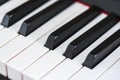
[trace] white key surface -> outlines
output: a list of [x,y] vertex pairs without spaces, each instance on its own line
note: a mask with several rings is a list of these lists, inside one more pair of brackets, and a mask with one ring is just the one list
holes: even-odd
[[[119,80],[120,78],[120,69],[119,71],[120,67],[120,60],[118,61],[114,64],[113,65],[112,67],[108,69],[105,73],[102,73],[104,74],[97,79],[98,80]],[[118,53],[120,50],[120,48],[119,50]]]
[[0,31],[5,27],[2,25],[0,25]]

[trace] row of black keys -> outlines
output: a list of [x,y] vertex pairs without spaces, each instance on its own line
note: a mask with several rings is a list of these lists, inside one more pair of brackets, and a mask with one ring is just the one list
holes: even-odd
[[[73,41],[68,45],[67,49],[63,55],[67,57],[68,58],[72,59],[78,55],[89,46],[96,40],[101,36],[115,25],[119,20],[119,16],[116,15],[111,13],[110,15],[96,25]],[[95,6],[94,6],[82,14],[78,16],[77,17],[66,24],[62,26],[62,27],[50,34],[45,45],[47,47],[52,50],[53,50],[69,38],[86,25],[100,14],[102,10],[99,8]],[[58,1],[52,5],[40,12],[28,19],[29,20],[24,21],[19,32],[21,34],[25,36],[29,35],[32,32],[38,28],[46,22],[68,7],[75,2],[73,1],[75,0],[62,0]],[[85,61],[83,64],[83,65],[88,67],[92,69],[106,57],[115,49],[119,46],[120,42],[119,37],[120,39],[120,30],[119,30],[115,33],[101,44],[92,51],[90,52]],[[4,27],[9,27],[28,14],[48,1],[49,0],[38,0],[34,1],[32,0],[27,2],[15,9],[7,13],[4,18],[2,22],[2,25],[6,26]]]

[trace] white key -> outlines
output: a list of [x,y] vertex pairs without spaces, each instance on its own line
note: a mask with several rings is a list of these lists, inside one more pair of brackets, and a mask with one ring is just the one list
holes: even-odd
[[[53,70],[47,75],[42,79],[40,80],[66,80],[72,75],[80,69],[82,68],[81,62],[83,61],[83,58],[81,58],[85,56],[79,56],[74,59],[73,60],[67,59],[57,67]],[[101,15],[97,17],[97,18],[92,21],[81,30],[77,33],[73,36],[79,37],[77,36],[79,36],[92,27],[104,18],[106,17],[102,14]]]
[[[86,29],[85,28],[80,31],[73,36],[69,39],[66,41],[61,45],[53,51],[51,51],[48,53],[43,57],[29,67],[24,71],[23,72],[23,79],[26,80],[42,80],[42,79],[45,75],[45,78],[43,80],[55,80],[53,79],[57,80],[61,79],[59,80],[65,80],[64,77],[67,76],[67,78],[70,73],[71,72],[76,69],[76,71],[80,68],[80,64],[77,64],[76,61],[72,60],[74,61],[68,60],[70,59],[65,60],[65,56],[64,58],[62,55],[65,51],[69,43],[79,36],[81,34],[85,32],[85,29],[86,30],[91,27],[92,27],[91,23]],[[54,74],[52,75],[50,75],[48,73],[49,73],[52,69]],[[63,75],[56,75],[57,73],[60,74],[58,73],[61,72],[65,72],[64,73],[61,73]],[[47,73],[49,76],[49,77],[46,78]],[[54,67],[58,66],[57,69]],[[64,68],[66,65],[67,67],[65,69]],[[60,68],[64,70],[60,70],[60,71],[59,70]],[[70,70],[72,66],[72,68],[74,69]],[[64,62],[61,64],[59,63]],[[55,61],[59,60],[58,61],[58,62]],[[65,66],[60,66],[63,65]],[[66,73],[67,74],[63,74],[65,73]],[[101,19],[103,19],[102,17]],[[57,60],[56,58],[57,56]],[[45,63],[44,61],[45,59]],[[73,66],[74,64],[74,68]],[[54,73],[55,71],[56,73]],[[53,77],[54,75],[54,79]],[[65,70],[66,69],[68,70]],[[57,71],[59,71],[59,72],[58,72]]]
[[36,10],[30,14],[28,15],[24,18],[14,24],[15,25],[10,26],[10,28],[6,28],[1,31],[0,32],[0,37],[2,37],[0,40],[0,47],[2,47],[12,40],[12,39],[16,38],[19,34],[16,32],[18,32],[20,28],[22,23],[23,23],[23,21],[29,18],[35,14],[42,10],[48,6],[54,3],[55,2],[57,1],[48,1],[48,2]]
[[40,44],[36,42],[36,43],[31,46],[28,48],[23,52],[19,55],[17,56],[9,62],[7,63],[8,77],[13,80],[22,80],[22,78],[21,71],[22,71],[34,62],[41,57],[46,53],[50,50],[49,49]]
[[[4,70],[4,72],[1,72],[0,70],[1,75],[2,73],[6,74],[6,70],[5,67],[6,69],[6,64],[4,63],[6,63],[12,59],[14,57],[24,50],[32,44],[38,39],[45,35],[46,34],[51,30],[55,28],[55,27],[59,27],[58,23],[59,24],[65,23],[64,24],[66,23],[72,19],[70,16],[71,16],[73,15],[74,17],[73,13],[76,13],[80,7],[80,5],[79,7],[77,3],[75,4],[66,10],[64,11],[53,19],[48,22],[44,25],[42,26],[37,30],[33,32],[33,33],[26,37],[20,36],[19,36],[4,46],[0,49],[0,52],[5,53],[7,54],[0,54],[1,55],[0,58],[1,64],[0,69],[5,69]],[[49,25],[51,28],[48,28]],[[1,67],[1,66],[5,66],[2,68]],[[59,18],[64,17],[61,19]],[[58,21],[55,23],[53,22]],[[68,18],[69,17],[69,20]],[[46,28],[43,28],[44,27]]]
[[15,8],[28,1],[29,0],[11,0],[7,2],[1,6],[0,7],[0,23],[1,23],[3,18],[5,14]]
[[24,71],[23,72],[23,80],[41,80],[41,76],[42,77],[55,67],[61,62],[65,59],[65,57],[61,55],[60,54],[59,56],[60,52],[55,51],[51,51],[44,56],[34,63]]
[[[99,64],[94,68],[92,70],[86,67],[83,67],[78,73],[73,76],[70,80],[77,80],[82,79],[87,80],[91,79],[89,80],[96,80],[97,78],[98,77],[105,71],[115,62],[116,62],[116,60],[120,58],[120,54],[117,52],[115,51],[112,53],[105,59]],[[119,29],[119,27],[120,23],[117,23],[119,24],[115,24],[117,25],[111,29],[100,38],[95,42],[93,47],[101,43],[111,35]]]
[[4,28],[1,32],[0,30],[0,38],[1,36],[0,43],[0,49],[2,47],[9,42],[14,38],[18,36],[17,32],[16,32],[13,30],[5,28],[5,30]]
[[[120,69],[119,71],[120,67],[120,60],[114,64],[113,65],[110,69],[109,69],[101,76],[99,76],[101,77],[96,80],[120,80],[120,74],[119,76],[120,73]],[[118,54],[120,50],[120,49],[119,49]]]
[[0,25],[0,31],[5,28],[4,27],[3,25]]

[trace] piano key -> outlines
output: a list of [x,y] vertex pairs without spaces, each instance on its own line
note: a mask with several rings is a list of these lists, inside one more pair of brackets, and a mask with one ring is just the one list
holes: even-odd
[[[18,36],[17,32],[13,31],[15,30],[7,29],[6,28],[0,31],[0,35],[2,38],[0,40],[0,48],[7,44],[8,43],[13,39],[17,37]],[[3,35],[4,35],[4,36],[3,37]]]
[[4,26],[0,25],[0,32],[3,28],[4,30]]
[[0,79],[3,80],[11,80],[6,77],[0,74]]
[[[78,70],[76,74],[72,75],[68,80],[76,80],[81,79],[88,80],[92,79],[90,80],[95,80],[104,72],[112,65],[120,58],[120,54],[118,53],[120,49],[120,47],[118,48],[114,51],[99,64],[94,68],[92,70],[86,67],[84,67],[80,70]],[[94,43],[93,44],[95,45],[91,45],[91,49],[92,48],[89,52],[85,51],[88,53],[90,52],[96,47],[109,37],[118,30],[119,30],[119,27],[120,23],[117,24],[111,29],[107,32]],[[80,54],[82,59],[85,52],[83,51],[84,52],[82,56],[82,54]],[[82,63],[80,64],[84,63],[80,61],[80,58],[78,58],[78,61]],[[84,59],[83,62],[85,59],[84,57]],[[87,58],[87,55],[86,56]],[[86,77],[87,76],[89,77]]]
[[9,79],[16,80],[22,80],[22,77],[21,72],[26,68],[33,63],[38,59],[44,55],[50,50],[48,49],[39,43],[37,42],[35,43],[20,54],[13,59],[7,63],[7,65],[8,75]]
[[86,48],[91,44],[102,35],[108,30],[114,26],[119,20],[119,16],[112,14],[109,15],[109,16],[99,23],[89,30],[82,35],[80,36],[76,39],[70,43],[67,49],[64,54],[64,56],[66,56],[68,58],[73,59],[75,57]]
[[[66,58],[63,56],[62,55],[64,52],[68,44],[77,37],[80,36],[78,34],[80,34],[84,32],[85,32],[86,29],[88,29],[90,25],[85,29],[83,29],[83,31],[78,32],[80,33],[76,33],[76,35],[74,35],[69,39],[62,44],[54,50],[52,50],[43,57],[41,58],[36,62],[29,67],[25,70],[23,72],[23,76],[24,80],[31,80],[29,79],[39,80],[47,74],[52,70],[58,65],[58,67],[61,62],[62,61]],[[42,61],[46,60],[45,61],[45,62]],[[56,58],[57,56],[57,60]],[[40,65],[41,64],[43,65]],[[35,75],[32,75],[33,74]]]
[[48,48],[53,50],[54,49],[66,40],[75,33],[87,24],[93,19],[101,13],[101,9],[98,8],[94,6],[94,7],[91,8],[82,14],[80,15],[76,18],[71,21],[60,28],[54,32],[49,35],[51,36],[49,36],[47,41],[45,45],[47,48],[48,46]]
[[[16,38],[4,46],[0,49],[0,52],[5,53],[7,54],[0,54],[0,58],[1,64],[0,69],[4,70],[2,71],[0,71],[0,73],[6,75],[6,68],[5,70],[6,66],[6,63],[11,60],[13,60],[11,59],[19,54],[31,45],[36,41],[46,34],[53,29],[57,27],[59,28],[60,27],[59,24],[63,24],[63,25],[75,17],[73,14],[77,13],[77,12],[80,13],[78,10],[82,7],[80,6],[84,6],[82,5],[78,5],[80,4],[76,3],[70,7],[55,17],[47,23],[42,26],[40,26],[42,27],[36,30],[36,31],[29,35],[30,36],[25,37],[21,35],[20,35]],[[48,29],[48,25],[50,26]],[[53,22],[58,21],[55,23]],[[77,15],[75,16],[79,15],[80,14],[78,14]],[[84,7],[83,9],[85,9]],[[72,16],[73,16],[74,16],[73,18]],[[64,18],[61,18],[62,17]]]
[[8,1],[10,0],[1,0],[0,2],[0,6],[1,5],[7,2]]
[[[82,68],[82,62],[85,60],[83,58],[85,55],[81,56],[79,56],[73,59],[74,60],[67,59],[54,69],[44,77],[40,80],[50,80],[48,79],[53,80],[59,80],[63,79],[61,80],[66,80],[78,70]],[[102,14],[97,17],[82,29],[79,31],[74,35],[72,35],[78,37],[79,35],[83,35],[82,34],[93,26],[95,25],[106,17],[106,15]],[[70,43],[70,39],[69,41],[68,45]],[[73,41],[75,39],[74,37]]]
[[106,72],[101,75],[97,80],[119,80],[120,78],[119,73],[120,75],[119,67],[120,69],[120,59],[114,64],[113,65],[113,66],[109,68]]
[[91,69],[93,68],[98,64],[110,54],[111,54],[111,52],[115,50],[120,44],[120,38],[119,33],[120,35],[120,30],[119,30],[111,36],[106,40],[98,46],[92,51],[89,53],[84,63],[82,64],[85,66]]
[[38,0],[34,1],[31,0],[23,4],[18,7],[7,13],[6,14],[3,19],[1,24],[5,26],[5,27],[9,27],[15,23],[28,14],[36,9],[42,5],[49,0],[40,0],[42,1]]
[[[25,20],[37,13],[45,8],[50,5],[54,3],[55,2],[57,1],[51,1],[47,3],[39,8],[28,15],[21,20],[16,23],[9,28],[6,28],[0,31],[0,37],[2,37],[0,40],[0,47],[2,47],[12,40],[13,39],[17,37],[18,36],[20,35],[17,33],[20,27],[20,26],[23,22]],[[2,26],[2,28],[3,28],[3,27]],[[3,35],[4,35],[4,36],[3,37]]]
[[[0,23],[1,23],[5,14],[10,11],[19,6],[28,1],[29,0],[21,0],[23,1],[19,0],[11,0],[6,3],[0,6]],[[12,5],[12,6],[11,7],[11,5]]]
[[55,16],[62,11],[68,7],[75,2],[73,1],[75,0],[67,0],[63,1],[65,0],[61,0],[55,3],[49,7],[40,12],[32,17],[25,21],[24,22],[22,25],[20,30],[19,33],[25,36],[26,36],[38,28],[53,17]]

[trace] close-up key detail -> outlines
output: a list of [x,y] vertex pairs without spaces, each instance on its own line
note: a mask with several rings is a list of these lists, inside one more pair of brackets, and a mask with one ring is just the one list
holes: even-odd
[[119,23],[120,17],[120,1],[116,0],[0,0],[0,38],[1,36],[0,43],[0,80],[120,80],[120,53],[119,55],[120,49],[120,21]]

